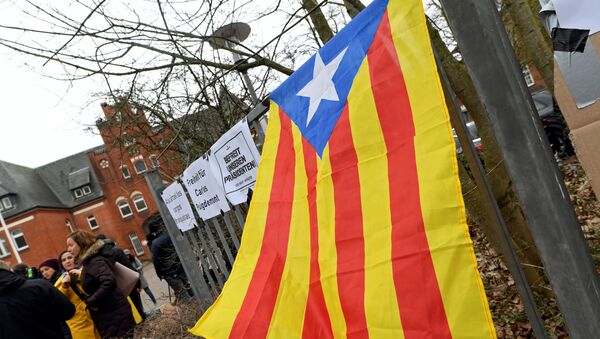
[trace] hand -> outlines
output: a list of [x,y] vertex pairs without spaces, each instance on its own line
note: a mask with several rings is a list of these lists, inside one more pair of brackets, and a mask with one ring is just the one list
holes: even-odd
[[72,274],[78,276],[76,277],[80,277],[81,273],[81,269],[73,269],[69,271],[69,274]]
[[69,274],[66,274],[63,278],[61,283],[64,288],[68,288],[71,281],[71,278]]

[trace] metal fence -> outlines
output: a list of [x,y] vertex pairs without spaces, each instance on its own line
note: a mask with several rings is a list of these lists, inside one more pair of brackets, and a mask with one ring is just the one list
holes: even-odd
[[[230,206],[230,211],[221,213],[221,215],[205,221],[201,219],[194,209],[195,227],[189,231],[183,232],[178,229],[160,195],[165,187],[157,170],[145,173],[147,183],[164,222],[167,231],[172,240],[180,260],[185,270],[192,288],[202,308],[207,309],[220,293],[230,274],[234,261],[239,250],[244,225],[249,205],[245,203],[235,206]],[[260,151],[264,138],[264,130],[259,120],[268,110],[267,105],[260,103],[245,117],[256,131]]]

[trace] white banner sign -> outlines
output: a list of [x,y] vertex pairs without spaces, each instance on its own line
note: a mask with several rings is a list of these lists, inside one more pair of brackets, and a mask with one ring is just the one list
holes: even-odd
[[248,190],[254,187],[256,178],[260,156],[252,138],[248,125],[245,119],[235,125],[218,140],[211,148],[211,168],[216,177],[220,182],[223,188],[227,198],[233,205],[237,205],[246,201]]
[[186,196],[182,186],[178,182],[174,182],[165,189],[161,194],[161,196],[166,205],[178,228],[183,232],[195,228],[195,220],[192,209]]
[[211,172],[210,165],[207,157],[203,156],[192,163],[183,173],[183,183],[189,193],[195,208],[203,220],[207,220],[215,216],[219,215],[221,210],[225,212],[231,210],[221,187]]

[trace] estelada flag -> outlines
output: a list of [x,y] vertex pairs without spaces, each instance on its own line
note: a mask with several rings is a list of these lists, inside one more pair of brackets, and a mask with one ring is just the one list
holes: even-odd
[[494,338],[495,332],[468,231],[457,171],[455,148],[442,91],[430,45],[421,0],[376,0],[352,21],[272,93],[268,127],[258,177],[239,252],[231,274],[220,296],[190,331],[196,335],[212,338]]

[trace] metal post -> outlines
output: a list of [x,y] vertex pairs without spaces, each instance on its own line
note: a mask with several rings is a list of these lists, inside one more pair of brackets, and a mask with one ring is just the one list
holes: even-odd
[[521,205],[570,334],[574,338],[594,338],[600,336],[600,282],[563,180],[550,149],[511,45],[498,12],[495,0],[442,0],[444,10],[481,101],[486,110]]
[[[223,251],[224,249],[231,265],[231,267],[233,266],[234,258],[231,252],[230,248],[222,230],[218,222],[215,222],[215,226],[217,233],[218,236],[223,246]],[[216,221],[215,217],[212,219]]]
[[434,53],[438,70],[445,88],[451,99],[454,109],[449,112],[451,123],[455,130],[462,146],[463,152],[471,170],[488,217],[500,245],[505,262],[512,275],[518,290],[531,326],[536,338],[540,339],[548,337],[544,327],[544,323],[539,314],[536,303],[531,290],[521,266],[519,258],[513,246],[511,237],[494,195],[479,157],[471,139],[465,120],[457,103],[456,96],[450,85],[449,81],[445,72],[434,49]]
[[238,206],[240,205],[237,205],[233,207],[236,218],[239,224],[241,229],[243,230],[245,222],[245,218],[242,213],[241,208]]
[[1,212],[0,213],[0,222],[5,232],[5,234],[15,257],[16,258],[18,263],[22,263],[22,260],[18,251],[18,249],[15,242],[10,233]]
[[175,223],[165,204],[160,195],[165,188],[161,178],[157,170],[153,170],[145,173],[145,178],[149,188],[163,220],[167,231],[170,237],[189,280],[194,294],[202,307],[204,300],[212,300],[211,294],[199,268],[198,262],[195,260],[195,256],[189,243],[186,239],[181,231],[177,228]]

